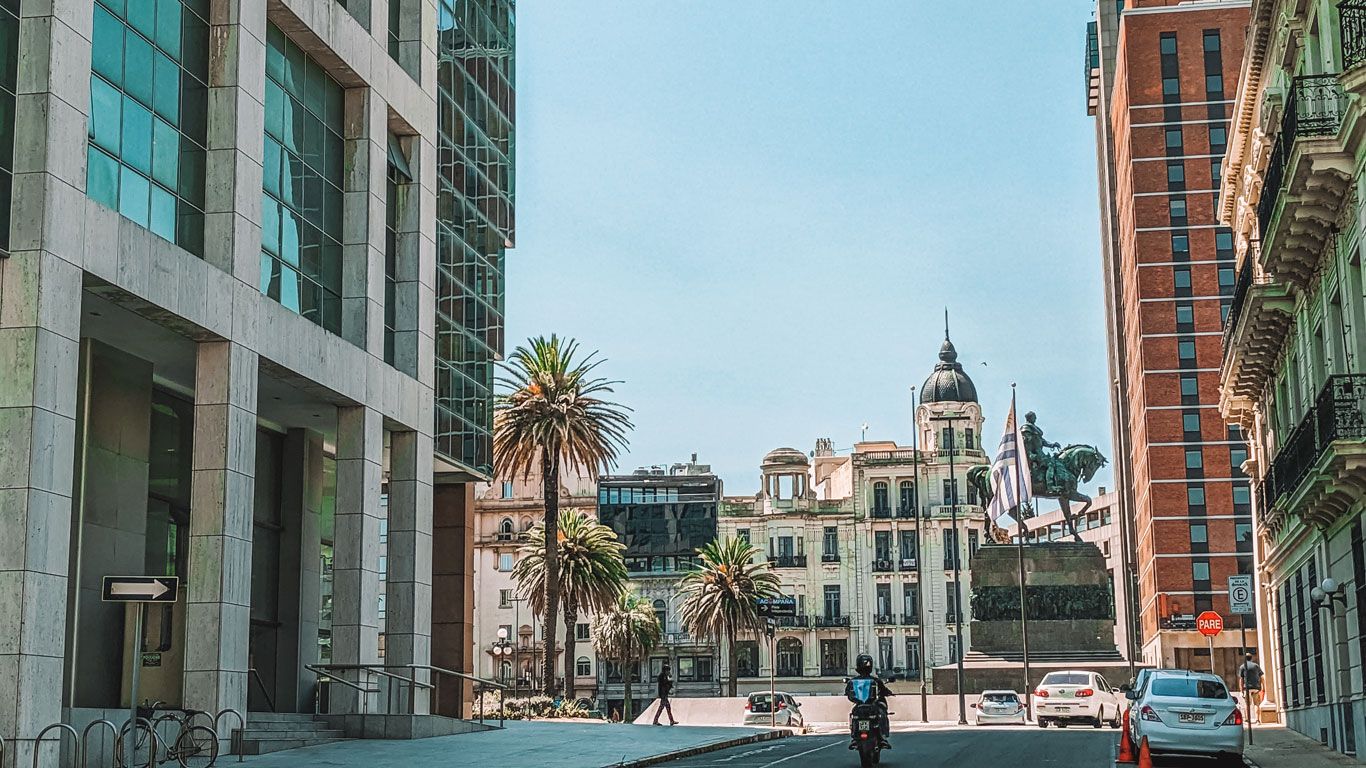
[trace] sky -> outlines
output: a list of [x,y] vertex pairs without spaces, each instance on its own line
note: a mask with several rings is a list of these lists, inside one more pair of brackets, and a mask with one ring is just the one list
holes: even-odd
[[[810,451],[821,436],[847,451],[860,437],[911,442],[911,387],[921,385],[936,363],[948,308],[953,341],[984,405],[986,442],[995,447],[1017,382],[1021,411],[1033,409],[1050,440],[1096,444],[1112,454],[1093,125],[1086,111],[1083,71],[1084,31],[1094,3],[1087,0],[975,4],[896,0],[523,0],[518,6],[516,247],[507,255],[507,335],[509,350],[530,336],[559,333],[603,354],[602,374],[619,381],[617,400],[633,409],[634,430],[619,469],[686,461],[693,452],[723,478],[727,495],[757,492],[761,456],[778,446]],[[1112,482],[1109,467],[1092,484]]]

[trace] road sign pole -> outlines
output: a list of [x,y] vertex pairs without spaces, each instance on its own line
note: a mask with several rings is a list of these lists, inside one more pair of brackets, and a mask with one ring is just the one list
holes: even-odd
[[1207,636],[1211,662],[1210,663],[1210,669],[1211,673],[1216,673],[1215,664],[1213,636],[1211,635]]
[[[776,693],[776,633],[771,630],[769,634],[770,646],[770,657],[771,661],[770,668],[770,728],[776,727],[776,712],[777,708]],[[770,618],[770,622],[774,621]]]
[[[135,603],[134,631],[131,646],[132,665],[130,687],[130,714],[128,731],[124,738],[124,766],[135,766],[136,731],[138,715],[138,699],[140,671],[142,660],[142,640],[145,603]],[[150,741],[155,736],[149,732],[149,749],[153,749]]]

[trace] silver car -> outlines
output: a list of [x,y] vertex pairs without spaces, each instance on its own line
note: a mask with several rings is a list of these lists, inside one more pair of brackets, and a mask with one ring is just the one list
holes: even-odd
[[976,711],[975,720],[977,725],[1009,724],[1016,723],[1022,725],[1026,724],[1026,708],[1019,694],[1012,690],[988,690],[981,694],[978,701],[970,706]]
[[777,726],[799,728],[804,727],[804,719],[800,711],[800,706],[790,693],[776,692],[777,706],[776,712],[772,708],[772,700],[768,692],[750,693],[746,702],[743,724],[747,726],[768,726],[771,722]]
[[1160,670],[1150,674],[1142,690],[1129,694],[1135,697],[1130,712],[1130,732],[1136,746],[1146,739],[1153,754],[1178,754],[1210,756],[1227,759],[1230,765],[1243,765],[1241,757],[1244,747],[1244,720],[1235,700],[1229,693],[1222,679],[1210,673],[1188,671]]

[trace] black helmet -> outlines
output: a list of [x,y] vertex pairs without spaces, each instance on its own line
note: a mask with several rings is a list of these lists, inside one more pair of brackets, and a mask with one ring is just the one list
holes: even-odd
[[871,656],[867,654],[860,654],[856,660],[855,668],[858,674],[866,675],[871,673],[873,668],[873,660]]

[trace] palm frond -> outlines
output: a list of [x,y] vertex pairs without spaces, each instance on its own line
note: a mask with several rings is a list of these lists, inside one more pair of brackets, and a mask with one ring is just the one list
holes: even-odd
[[662,629],[649,601],[637,594],[622,592],[613,607],[598,614],[592,622],[592,632],[595,645],[599,653],[606,657],[619,660],[644,658],[661,641]]
[[737,537],[708,543],[698,550],[698,567],[683,576],[681,581],[679,615],[683,624],[692,634],[718,640],[746,631],[762,631],[762,622],[757,610],[756,598],[778,596],[781,580],[755,546]]
[[[558,517],[558,571],[562,609],[584,615],[610,609],[627,586],[627,572],[623,558],[624,546],[611,528],[576,510],[560,509]],[[524,542],[519,549],[519,559],[512,572],[519,594],[527,599],[532,610],[540,615],[545,609],[545,533],[543,525],[537,524],[526,532]]]

